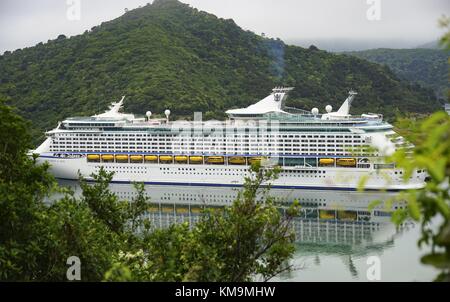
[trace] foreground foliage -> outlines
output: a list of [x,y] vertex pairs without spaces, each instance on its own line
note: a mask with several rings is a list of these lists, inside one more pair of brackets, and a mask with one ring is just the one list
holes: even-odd
[[123,280],[194,281],[250,281],[256,278],[265,281],[269,280],[280,273],[292,269],[287,261],[294,254],[294,234],[291,223],[293,217],[298,214],[299,206],[295,203],[283,212],[276,208],[274,201],[268,194],[268,188],[261,190],[261,185],[270,182],[277,174],[277,170],[263,170],[257,165],[252,167],[253,171],[252,177],[247,178],[244,189],[230,207],[203,210],[203,215],[198,223],[190,228],[187,224],[173,225],[166,229],[153,230],[143,236],[143,247],[127,254],[122,253],[114,266],[105,276],[106,280]]
[[[441,271],[435,281],[450,281],[450,116],[445,112],[441,111],[419,122],[415,120],[402,119],[399,125],[402,128],[408,128],[407,137],[416,145],[412,154],[408,154],[403,150],[399,150],[393,155],[392,160],[405,170],[404,179],[408,179],[416,169],[424,169],[428,174],[427,183],[423,190],[413,190],[400,194],[397,198],[408,201],[408,209],[397,210],[393,218],[398,225],[410,216],[421,223],[422,235],[418,243],[420,247],[424,244],[432,247],[432,252],[422,257],[422,263],[432,266]],[[440,25],[446,30],[446,34],[441,38],[440,43],[446,50],[450,52],[450,18],[445,16],[440,19]]]
[[398,150],[393,156],[391,160],[396,162],[398,167],[404,168],[404,181],[410,178],[415,169],[422,169],[429,173],[425,188],[421,190],[413,190],[401,193],[397,198],[408,202],[408,208],[395,211],[393,218],[395,223],[400,224],[410,217],[421,223],[422,235],[418,243],[420,245],[431,245],[432,252],[422,257],[421,261],[442,271],[436,280],[441,281],[450,281],[450,117],[444,112],[438,112],[421,122],[413,121],[419,131],[409,137],[414,140],[416,145],[412,154],[408,154],[403,150]]

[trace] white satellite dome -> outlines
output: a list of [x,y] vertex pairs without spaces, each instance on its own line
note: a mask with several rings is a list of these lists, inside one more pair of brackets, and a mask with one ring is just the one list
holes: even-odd
[[318,108],[313,108],[311,111],[313,115],[318,115],[319,113],[319,112]]
[[331,105],[327,105],[325,108],[326,112],[329,113],[332,111],[332,106]]

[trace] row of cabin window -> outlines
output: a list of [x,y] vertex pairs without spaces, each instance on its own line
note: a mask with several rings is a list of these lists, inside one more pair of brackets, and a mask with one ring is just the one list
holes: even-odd
[[122,138],[159,139],[187,138],[191,138],[200,139],[205,138],[212,139],[224,139],[231,136],[235,138],[254,138],[258,139],[265,138],[334,138],[354,138],[358,139],[362,137],[359,135],[311,135],[293,134],[289,135],[283,134],[263,134],[265,135],[237,134],[215,135],[210,136],[206,135],[194,136],[189,135],[185,136],[181,135],[156,135],[134,134],[87,134],[71,133],[69,134],[59,134],[54,137],[56,138],[60,137],[75,138],[85,137],[106,138]]

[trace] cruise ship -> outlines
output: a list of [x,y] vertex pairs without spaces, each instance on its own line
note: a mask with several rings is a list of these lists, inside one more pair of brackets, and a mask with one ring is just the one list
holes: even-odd
[[112,104],[106,112],[89,117],[72,117],[60,122],[56,128],[46,133],[47,139],[33,153],[37,155],[37,162],[48,162],[55,178],[71,180],[78,179],[80,174],[88,180],[103,167],[107,172],[114,172],[113,183],[143,182],[150,185],[167,185],[241,187],[246,177],[251,176],[250,165],[260,162],[262,169],[280,168],[278,178],[269,182],[272,188],[327,190],[357,190],[363,185],[365,190],[377,190],[396,191],[423,187],[426,172],[418,169],[406,182],[402,171],[392,162],[386,162],[385,158],[399,148],[412,148],[410,144],[393,131],[393,126],[383,120],[382,115],[370,113],[356,116],[350,114],[351,105],[357,94],[352,91],[336,112],[329,104],[321,114],[316,107],[310,111],[288,107],[285,103],[291,87],[275,87],[267,97],[245,108],[227,110],[228,119],[224,121],[203,121],[201,113],[195,113],[192,121],[182,120],[170,121],[170,109],[158,118],[152,117],[150,110],[142,117],[120,112],[125,98]]

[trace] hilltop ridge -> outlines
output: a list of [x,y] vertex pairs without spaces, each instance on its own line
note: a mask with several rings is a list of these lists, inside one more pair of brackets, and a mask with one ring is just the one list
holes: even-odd
[[20,114],[32,121],[37,139],[42,138],[43,130],[55,127],[58,120],[75,115],[89,115],[104,111],[108,104],[126,94],[125,110],[140,114],[150,110],[155,113],[161,113],[168,107],[175,116],[192,116],[194,111],[203,111],[205,118],[223,118],[225,109],[246,106],[267,95],[275,85],[296,86],[288,101],[288,105],[310,110],[314,106],[322,111],[327,103],[337,107],[346,97],[349,90],[354,88],[359,94],[352,107],[353,113],[378,112],[392,117],[396,112],[430,112],[441,107],[431,90],[407,83],[396,76],[389,68],[347,55],[327,53],[314,47],[304,48],[288,45],[279,39],[269,39],[241,29],[233,20],[220,18],[175,0],[156,0],[151,4],[127,12],[120,17],[97,26],[81,35],[68,38],[62,35],[46,43],[40,43],[33,47],[7,52],[0,57],[0,97],[19,109]]

